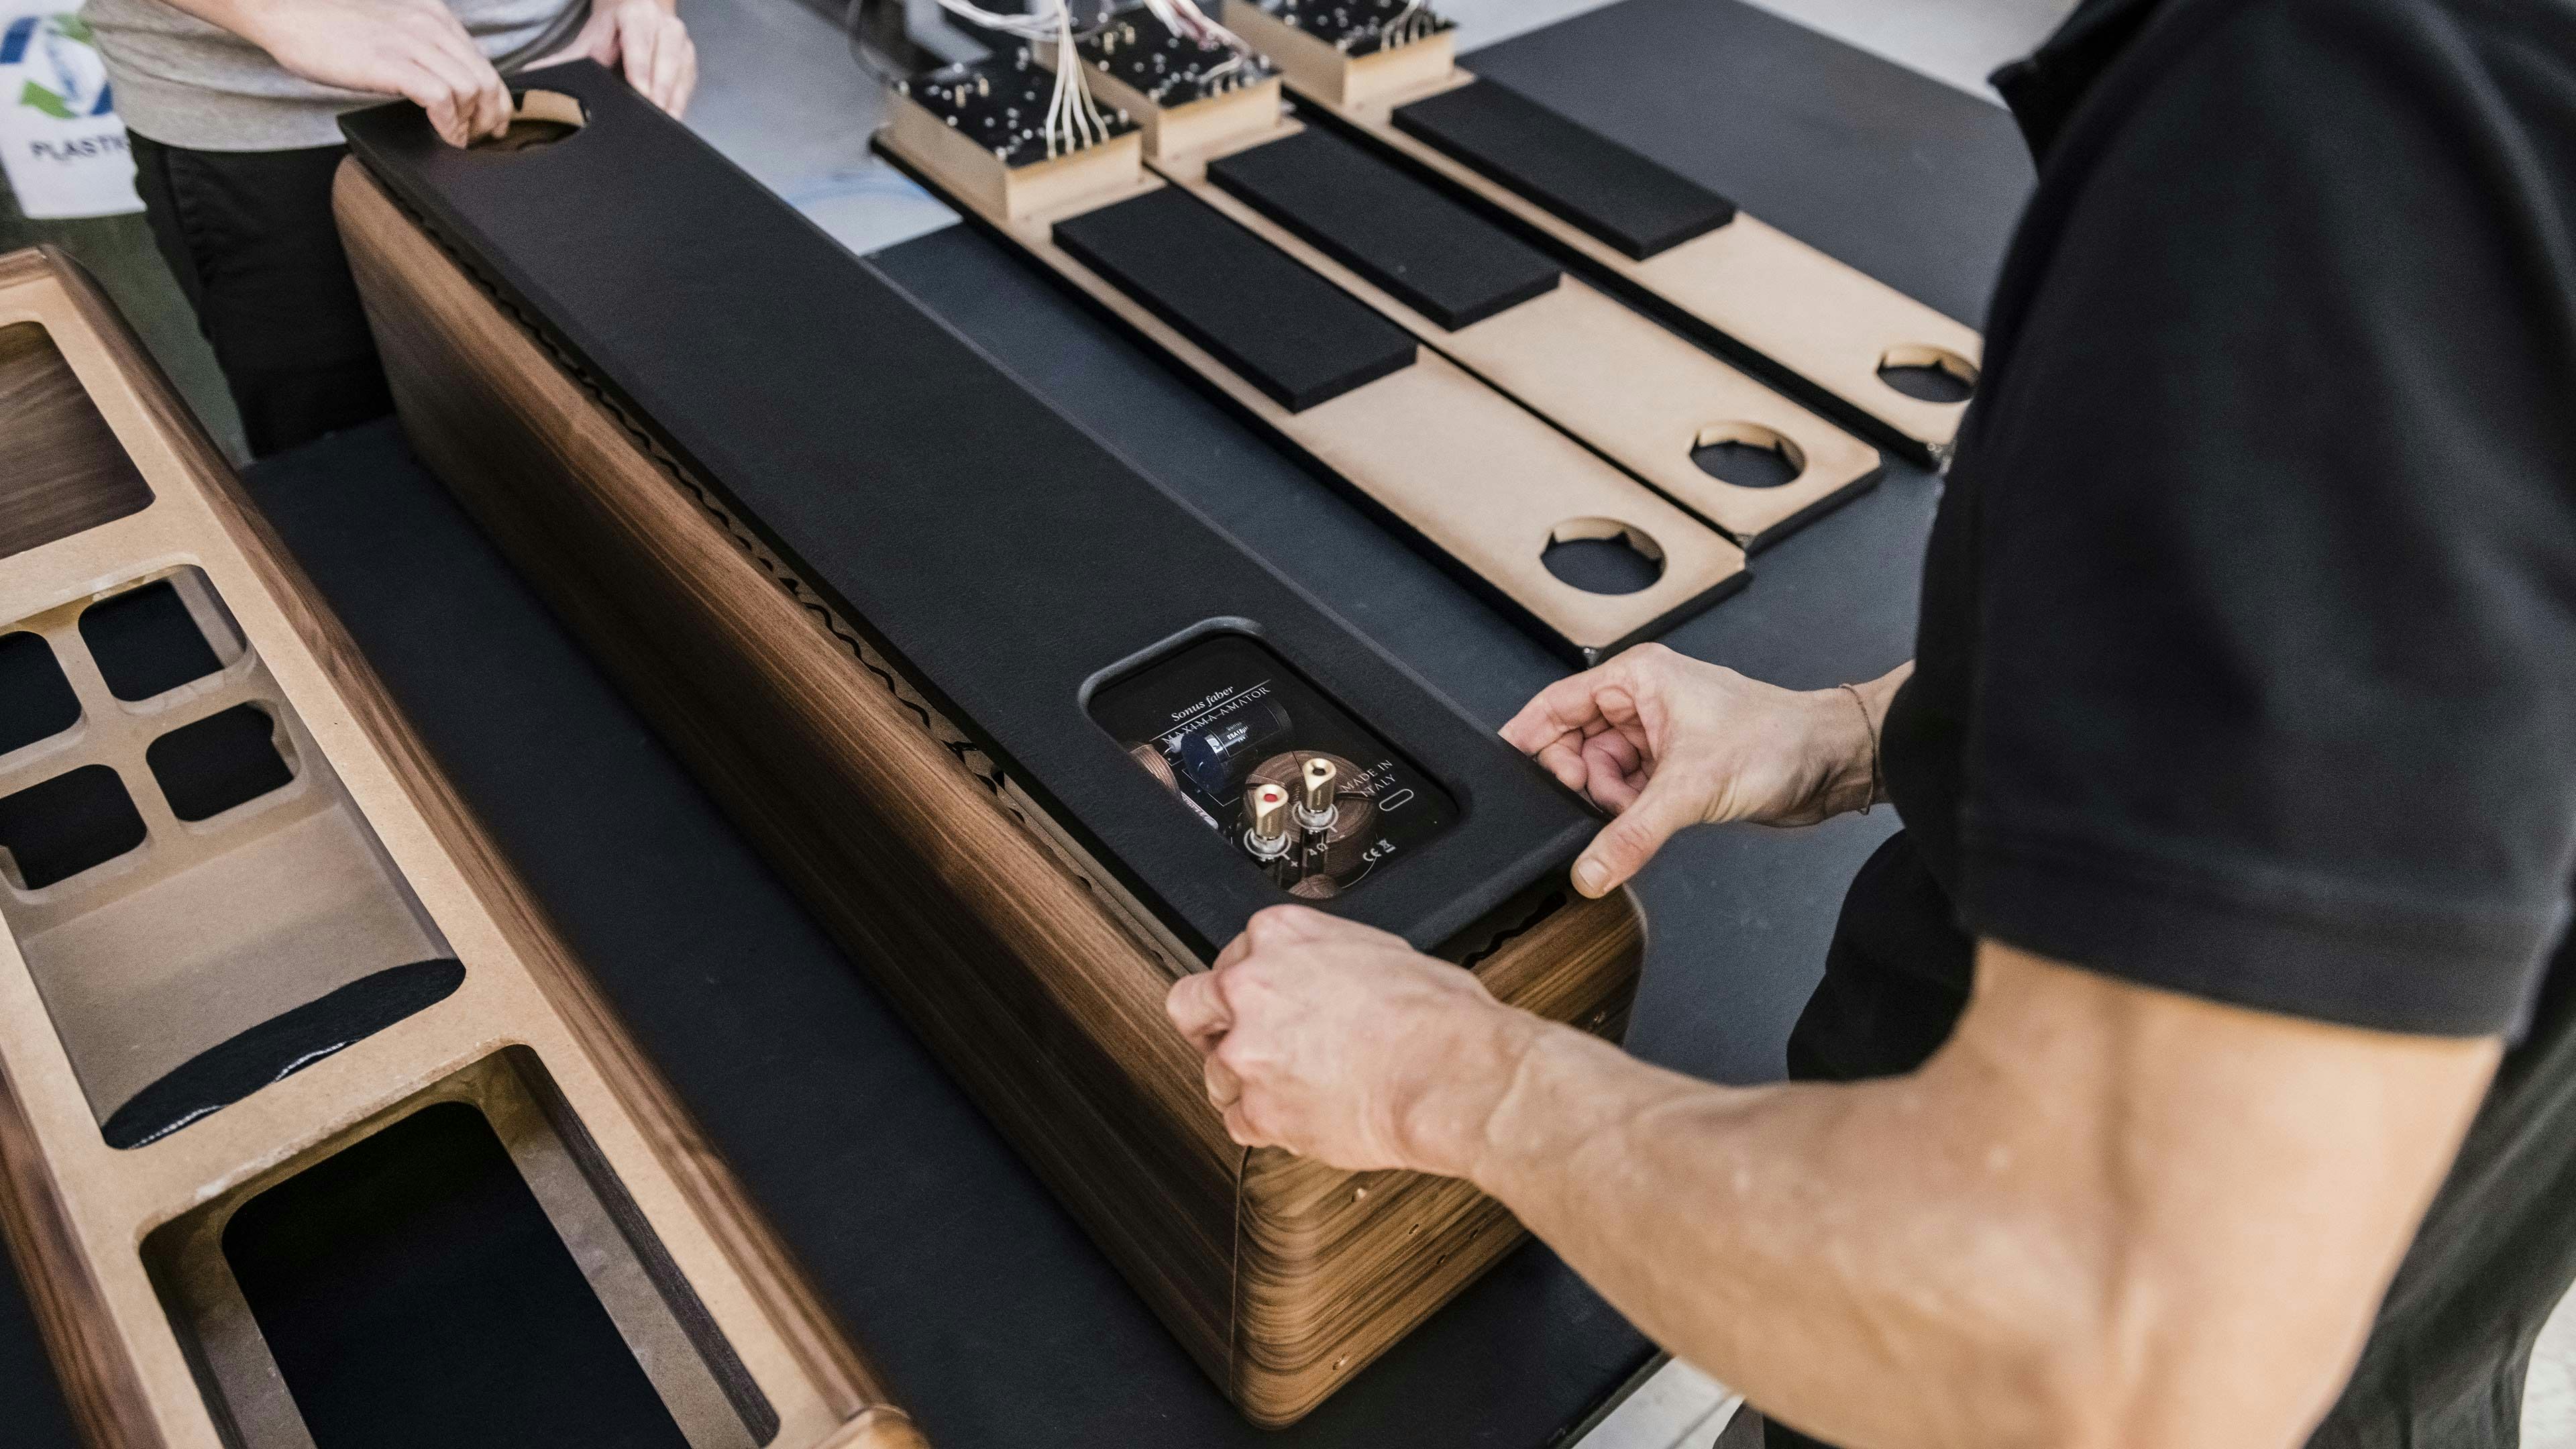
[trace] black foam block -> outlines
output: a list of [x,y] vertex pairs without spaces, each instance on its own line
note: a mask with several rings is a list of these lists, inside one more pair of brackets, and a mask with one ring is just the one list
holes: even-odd
[[612,1444],[640,1449],[688,1449],[687,1442],[491,1127],[474,1107],[452,1102],[427,1107],[245,1203],[224,1234],[223,1252],[317,1449],[447,1449]]
[[378,971],[249,1029],[196,1056],[135,1094],[103,1123],[102,1134],[110,1147],[127,1149],[142,1147],[302,1070],[451,995],[464,982],[464,967],[453,959],[433,959]]
[[1394,125],[1535,201],[1568,222],[1640,261],[1731,222],[1737,212],[1733,202],[1493,80],[1479,80],[1393,111]]
[[81,706],[45,639],[36,633],[21,631],[0,635],[0,754],[5,754],[68,730],[81,719]]
[[1168,186],[1054,225],[1054,238],[1069,254],[1119,287],[1291,412],[1301,411],[1410,366],[1417,358],[1417,343],[1410,334],[1205,204]]
[[1212,162],[1207,173],[1218,185],[1447,329],[1455,331],[1556,287],[1562,271],[1546,256],[1382,159],[1329,132],[1311,130]]
[[1212,162],[1207,173],[1216,184],[1448,330],[1457,330],[1543,294],[1558,286],[1562,271],[1546,256],[1387,162],[1329,132],[1310,130]]

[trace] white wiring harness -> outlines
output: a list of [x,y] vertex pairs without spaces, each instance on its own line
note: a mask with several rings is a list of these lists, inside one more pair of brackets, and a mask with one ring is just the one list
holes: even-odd
[[1029,14],[1013,14],[986,10],[968,0],[938,0],[943,9],[977,26],[1017,37],[1030,45],[1053,44],[1058,59],[1049,106],[1040,129],[1050,158],[1108,141],[1111,125],[1094,100],[1076,57],[1076,37],[1069,2],[1054,0]]
[[1383,48],[1392,49],[1428,38],[1440,28],[1440,19],[1430,8],[1427,0],[1409,0],[1404,9],[1386,23],[1381,32]]

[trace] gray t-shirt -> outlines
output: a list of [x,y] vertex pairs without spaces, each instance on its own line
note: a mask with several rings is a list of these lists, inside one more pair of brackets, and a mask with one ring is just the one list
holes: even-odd
[[[81,13],[94,33],[111,82],[116,110],[132,131],[166,145],[213,151],[284,150],[332,145],[341,140],[335,119],[341,112],[387,99],[315,84],[291,75],[251,43],[159,0],[85,0]],[[570,40],[590,0],[446,0],[486,55],[509,65],[532,60]]]

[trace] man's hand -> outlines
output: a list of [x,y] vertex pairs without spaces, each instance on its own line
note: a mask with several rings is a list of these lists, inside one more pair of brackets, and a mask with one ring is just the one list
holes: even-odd
[[1671,836],[1692,825],[1742,820],[1775,825],[1809,824],[1870,804],[1874,796],[1875,726],[1911,665],[1854,690],[1800,692],[1782,689],[1649,643],[1545,689],[1500,731],[1508,742],[1546,766],[1560,781],[1618,816],[1577,860],[1572,881],[1585,895],[1599,897],[1633,877]]
[[289,73],[316,83],[365,94],[403,96],[422,106],[442,140],[460,148],[481,137],[501,134],[508,126],[512,104],[505,84],[452,11],[431,0],[239,0],[182,6],[260,47]]
[[631,87],[674,117],[683,115],[698,76],[694,43],[667,0],[598,0],[583,31],[564,50],[542,60],[539,65],[586,58],[622,71]]
[[1279,906],[1257,913],[1207,972],[1185,977],[1170,990],[1166,1007],[1179,1030],[1204,1054],[1207,1090],[1234,1140],[1248,1146],[1279,1146],[1348,1170],[1405,1168],[1452,1176],[1467,1175],[1487,1120],[1508,1088],[1521,1053],[1544,1027],[1537,1019],[1498,1004],[1470,972],[1418,954],[1394,935],[1300,906]]

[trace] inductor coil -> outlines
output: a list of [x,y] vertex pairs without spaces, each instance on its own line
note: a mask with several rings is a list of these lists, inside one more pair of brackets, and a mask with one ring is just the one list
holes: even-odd
[[1165,788],[1177,794],[1180,790],[1180,782],[1169,760],[1149,742],[1130,745],[1128,754]]

